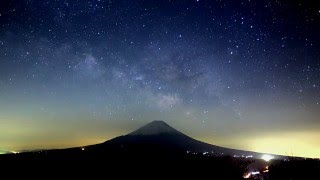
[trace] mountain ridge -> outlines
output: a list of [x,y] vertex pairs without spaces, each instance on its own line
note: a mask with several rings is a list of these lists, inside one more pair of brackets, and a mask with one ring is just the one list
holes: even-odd
[[227,155],[237,157],[261,157],[263,153],[227,148],[211,144],[194,139],[177,130],[173,128],[165,122],[160,120],[154,120],[138,129],[131,132],[126,135],[116,137],[101,144],[96,145],[105,149],[107,149],[111,147],[120,150],[126,149],[127,152],[134,151],[134,152],[157,151],[160,149],[164,151],[178,151],[182,153],[209,153],[215,156],[223,156]]

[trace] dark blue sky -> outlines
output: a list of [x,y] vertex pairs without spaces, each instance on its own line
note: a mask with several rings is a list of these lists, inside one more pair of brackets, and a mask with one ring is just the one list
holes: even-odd
[[[0,120],[4,124],[0,128],[0,149],[10,150],[29,149],[48,147],[64,147],[95,143],[132,130],[146,122],[156,119],[161,119],[196,138],[215,144],[236,148],[285,154],[293,148],[298,155],[319,156],[320,144],[313,140],[319,137],[320,123],[319,119],[320,101],[320,3],[307,1],[245,0],[234,1],[226,0],[207,1],[203,0],[125,0],[121,1],[105,0],[54,0],[50,1],[30,0],[6,0],[0,2]],[[302,145],[299,139],[312,139]]]

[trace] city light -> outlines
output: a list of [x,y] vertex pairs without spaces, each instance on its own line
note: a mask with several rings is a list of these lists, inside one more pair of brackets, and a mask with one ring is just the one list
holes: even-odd
[[269,161],[275,158],[273,157],[275,156],[267,155],[269,154],[264,154],[264,156],[263,154],[261,158],[266,161],[268,162]]

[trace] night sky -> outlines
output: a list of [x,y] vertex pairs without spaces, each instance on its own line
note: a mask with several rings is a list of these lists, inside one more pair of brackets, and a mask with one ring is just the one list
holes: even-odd
[[222,146],[255,151],[297,156],[320,157],[320,2],[304,1],[252,0],[91,0],[1,0],[0,5],[0,149],[6,151],[69,147],[99,143],[119,135],[125,134],[155,119],[163,120],[179,130],[199,140]]

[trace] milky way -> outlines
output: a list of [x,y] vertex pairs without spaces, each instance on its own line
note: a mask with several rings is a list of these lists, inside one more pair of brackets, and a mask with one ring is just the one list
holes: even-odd
[[97,143],[121,134],[131,131],[145,123],[157,119],[161,119],[189,135],[207,142],[228,147],[283,154],[292,153],[303,156],[320,157],[320,132],[320,4],[302,1],[250,0],[229,1],[183,0],[118,0],[75,0],[71,1],[9,0],[0,3],[0,149],[7,150],[66,147]]

